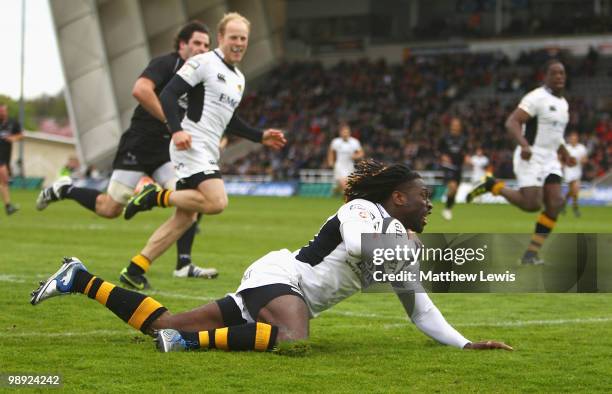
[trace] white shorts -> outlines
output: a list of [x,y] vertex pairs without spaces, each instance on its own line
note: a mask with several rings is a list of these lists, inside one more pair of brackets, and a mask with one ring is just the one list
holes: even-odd
[[219,171],[218,160],[218,147],[216,155],[202,142],[192,139],[192,144],[190,149],[186,150],[177,150],[173,142],[170,143],[170,157],[176,172],[179,179],[187,178],[194,174],[202,172],[206,174],[211,173],[215,171]]
[[579,167],[575,166],[573,167],[565,167],[564,170],[564,180],[568,183],[575,181],[580,181],[582,176],[582,171]]
[[[126,206],[128,202],[133,195],[136,187],[143,176],[148,175],[143,172],[117,169],[114,169],[112,173],[107,192],[112,199],[118,203]],[[177,177],[171,162],[167,162],[156,169],[152,175],[153,180],[160,185],[165,188],[174,190],[176,186]]]
[[248,311],[240,293],[245,290],[275,284],[285,284],[291,286],[292,290],[305,299],[303,292],[300,287],[300,276],[295,267],[293,253],[286,249],[270,252],[253,263],[245,270],[241,283],[235,293],[229,293],[228,296],[232,297],[240,309],[243,318],[249,322],[255,321]]
[[334,167],[334,179],[337,181],[347,178],[354,170],[353,166],[349,167]]
[[518,183],[519,188],[530,187],[542,187],[547,177],[552,174],[562,177],[562,168],[556,152],[540,151],[532,147],[532,157],[527,161],[522,159],[520,155],[521,151],[520,145],[516,147],[513,158],[513,167]]

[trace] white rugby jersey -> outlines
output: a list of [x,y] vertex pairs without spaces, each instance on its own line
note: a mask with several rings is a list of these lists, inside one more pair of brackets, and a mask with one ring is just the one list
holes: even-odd
[[390,216],[382,206],[363,199],[355,199],[342,206],[335,215],[329,218],[321,228],[318,233],[308,244],[294,253],[297,264],[297,269],[301,277],[300,284],[313,312],[318,313],[328,308],[367,286],[371,280],[370,276],[371,272],[366,270],[361,260],[361,233],[380,233],[382,229],[382,221]]
[[[582,161],[588,154],[586,147],[583,144],[579,143],[575,146],[568,144],[565,146],[570,155],[576,159],[577,163],[574,167],[575,168],[581,169],[582,167]],[[573,167],[568,167],[571,168]]]
[[489,159],[483,155],[473,155],[470,159],[472,166],[472,174],[471,176],[472,182],[480,182],[486,173],[486,168],[489,163]]
[[183,130],[189,133],[192,138],[192,145],[202,144],[210,155],[210,160],[217,162],[219,158],[219,144],[224,132],[234,113],[241,101],[245,86],[245,78],[238,68],[226,62],[221,50],[218,48],[206,53],[197,55],[189,59],[177,73],[186,82],[193,87],[188,94],[188,108],[182,123]]
[[[381,233],[383,229],[383,220],[390,217],[382,205],[361,199],[355,199],[340,207],[336,214],[328,219],[319,232],[309,244],[294,252],[294,265],[299,277],[299,285],[313,317],[373,283],[371,268],[361,260],[361,234],[366,233]],[[421,331],[443,344],[463,348],[469,341],[448,324],[440,312],[423,291],[410,294],[401,291],[415,288],[413,282],[403,284],[399,283],[392,286],[398,293],[399,298],[411,320]],[[388,226],[396,233],[407,232],[398,220]]]
[[588,152],[586,148],[583,144],[578,143],[575,147],[570,144],[568,144],[565,146],[570,155],[575,158],[577,162],[575,166],[564,166],[564,178],[570,178],[579,180],[582,175],[582,160],[588,156]]
[[543,86],[533,90],[523,97],[518,107],[531,116],[531,118],[525,125],[523,129],[523,134],[530,146],[534,147],[536,151],[541,151],[556,152],[560,145],[564,143],[563,135],[569,119],[568,104],[564,97],[558,97],[552,94],[548,88]]
[[334,150],[336,154],[336,160],[333,168],[350,170],[354,169],[354,163],[352,157],[354,153],[361,149],[361,144],[356,138],[352,137],[345,141],[340,137],[338,137],[333,139],[330,146],[332,150]]

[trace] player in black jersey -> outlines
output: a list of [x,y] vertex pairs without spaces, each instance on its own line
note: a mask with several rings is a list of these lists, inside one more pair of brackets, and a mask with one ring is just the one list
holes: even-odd
[[[63,177],[54,182],[52,186],[42,190],[37,200],[37,209],[43,210],[52,202],[65,199],[74,200],[86,208],[105,218],[117,218],[122,212],[124,207],[132,196],[139,181],[144,175],[148,175],[163,187],[174,189],[177,179],[169,154],[169,145],[171,136],[166,126],[166,119],[158,97],[163,89],[189,57],[208,51],[210,46],[210,34],[208,28],[199,21],[191,21],[181,28],[175,39],[173,52],[152,59],[135,83],[132,93],[139,104],[134,111],[129,128],[121,137],[113,164],[113,171],[106,194],[94,189],[74,187],[69,177]],[[177,263],[174,277],[197,277],[208,278],[217,276],[217,270],[210,268],[204,268],[193,265],[191,261],[191,249],[196,230],[197,222],[177,241]],[[128,286],[138,289],[144,289],[148,284],[124,270],[121,274],[121,281]]]
[[0,107],[0,195],[5,206],[5,211],[8,216],[18,211],[18,207],[10,203],[9,180],[9,166],[11,157],[12,143],[22,139],[21,127],[18,122],[8,117],[8,110],[6,104],[1,104]]
[[452,208],[455,203],[455,198],[458,187],[461,181],[463,163],[465,162],[468,148],[467,138],[462,133],[462,125],[461,120],[457,117],[453,117],[450,122],[450,128],[448,133],[441,140],[439,146],[439,151],[441,154],[441,166],[444,171],[444,181],[447,187],[447,195],[446,206],[442,213],[443,218],[447,220],[452,220]]

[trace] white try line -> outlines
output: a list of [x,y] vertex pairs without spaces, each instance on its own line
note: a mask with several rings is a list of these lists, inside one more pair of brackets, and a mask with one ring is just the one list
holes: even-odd
[[[592,318],[559,319],[541,320],[510,321],[494,322],[483,322],[461,323],[451,324],[455,327],[500,327],[504,328],[509,327],[537,326],[554,325],[579,324],[607,323],[612,321],[612,317],[596,317]],[[383,325],[384,329],[389,329],[413,325],[407,321],[406,323],[394,324],[387,324]]]
[[[2,332],[6,339],[27,337],[50,338],[79,337],[97,337],[120,336],[129,336],[133,335],[140,336],[139,332],[135,330],[92,330],[94,331],[70,332],[58,332],[54,333],[48,332],[20,332],[10,333],[10,331]],[[521,326],[575,324],[588,324],[612,322],[612,317],[603,317],[601,318],[567,319],[545,320],[518,321],[498,322],[494,323],[486,322],[455,324],[454,327],[512,327]],[[381,326],[385,329],[389,329],[411,325],[409,322],[402,324],[388,324]],[[360,327],[360,325],[348,325],[344,326],[332,326],[335,328],[353,328]]]
[[27,337],[32,338],[42,337],[46,338],[69,337],[96,337],[119,336],[139,335],[141,332],[134,330],[99,330],[75,332],[18,332],[12,333],[8,330],[2,333],[6,339],[11,338]]
[[[606,323],[612,322],[612,317],[594,317],[592,318],[558,319],[542,320],[534,320],[491,322],[476,322],[456,323],[452,326],[459,327],[511,327],[534,326],[552,325]],[[322,313],[332,315],[350,317],[393,320],[403,322],[394,324],[383,324],[384,329],[390,329],[398,327],[410,326],[413,323],[408,322],[406,317],[396,316],[387,316],[374,313],[367,313],[347,311],[329,310]],[[208,302],[214,301],[217,298],[198,296],[173,292],[157,291],[150,291],[147,294],[170,298],[195,300],[199,301]],[[97,330],[83,333],[49,333],[48,336],[52,336],[103,335],[116,335],[124,333],[124,331]],[[11,282],[23,283],[34,277],[29,278],[24,276],[0,274],[0,282]],[[33,335],[40,335],[37,333],[33,334],[25,333],[22,336]],[[350,327],[355,327],[355,325],[350,325]],[[334,326],[338,328],[343,326]]]

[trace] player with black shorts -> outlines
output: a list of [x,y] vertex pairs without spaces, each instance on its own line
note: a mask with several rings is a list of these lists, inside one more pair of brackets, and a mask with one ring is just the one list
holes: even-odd
[[[423,230],[432,207],[428,189],[418,174],[402,164],[386,165],[372,161],[361,161],[349,178],[345,195],[346,203],[322,225],[320,230],[308,244],[294,252],[284,249],[271,252],[256,261],[247,269],[237,290],[223,298],[187,312],[172,314],[158,301],[141,293],[119,288],[89,272],[78,258],[65,258],[61,268],[32,293],[31,304],[36,305],[52,297],[73,293],[85,294],[103,305],[135,329],[156,337],[158,349],[163,352],[208,349],[267,351],[273,349],[280,343],[309,339],[310,320],[352,295],[376,284],[375,265],[370,263],[362,249],[362,234],[393,234],[397,247],[416,248],[420,242],[415,235]],[[410,319],[419,330],[442,344],[462,349],[513,349],[502,342],[490,341],[471,342],[448,323],[417,280],[396,280],[389,283]],[[394,260],[392,264],[395,274],[412,268],[418,273],[418,262]],[[304,345],[298,342],[297,349]]]
[[441,154],[441,166],[444,171],[444,181],[447,187],[447,197],[445,209],[441,212],[444,219],[448,220],[452,220],[452,207],[454,206],[456,193],[462,177],[462,168],[466,158],[468,147],[468,143],[467,139],[462,133],[462,127],[461,120],[457,117],[453,117],[450,122],[450,131],[441,139],[439,146],[439,151]]
[[[177,176],[169,155],[169,147],[171,136],[166,126],[166,119],[158,98],[163,89],[188,58],[208,51],[210,44],[210,36],[208,28],[200,22],[194,21],[187,24],[179,31],[174,44],[175,52],[153,58],[134,84],[133,93],[139,104],[134,111],[129,128],[121,137],[116,155],[113,162],[113,170],[107,192],[103,193],[95,189],[73,187],[70,177],[61,177],[49,187],[42,190],[37,200],[37,209],[43,210],[52,202],[65,199],[72,199],[101,217],[114,218],[119,216],[133,194],[142,177],[147,175],[164,188],[175,189]],[[197,223],[195,223],[177,242],[177,263],[174,277],[189,277],[212,278],[218,274],[214,268],[204,268],[193,265],[191,261],[191,251]],[[137,289],[144,289],[143,285],[131,279],[127,272],[122,272],[120,279],[124,284]]]
[[5,206],[5,211],[7,215],[11,215],[18,211],[18,207],[10,203],[9,181],[10,175],[9,168],[12,150],[12,143],[22,139],[21,127],[18,121],[8,118],[8,107],[3,103],[0,107],[0,195]]
[[[236,113],[245,88],[245,77],[237,67],[247,49],[251,23],[239,13],[228,13],[219,22],[217,31],[218,47],[212,51],[195,56],[187,61],[163,90],[160,99],[168,120],[168,127],[172,133],[172,141],[170,145],[170,156],[180,180],[178,184],[183,190],[160,189],[149,184],[126,205],[124,217],[130,219],[139,212],[150,210],[155,207],[176,207],[174,214],[154,232],[141,252],[131,259],[127,272],[142,283],[147,283],[146,273],[155,259],[162,255],[191,225],[198,213],[209,215],[220,214],[227,206],[228,200],[218,163],[220,155],[220,142],[226,131],[274,149],[281,149],[286,143],[283,131],[275,129],[260,130],[246,124]],[[180,111],[178,98],[188,95],[188,108],[184,114]]]

